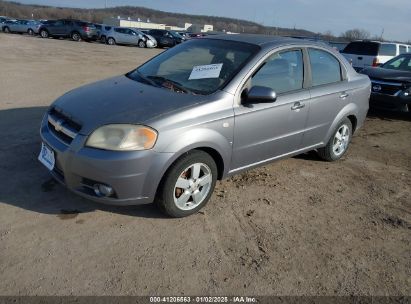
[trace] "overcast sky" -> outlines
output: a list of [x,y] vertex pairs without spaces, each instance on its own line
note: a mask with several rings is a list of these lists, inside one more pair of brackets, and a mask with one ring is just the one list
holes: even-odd
[[[347,29],[360,28],[367,30],[373,35],[380,35],[384,29],[384,39],[411,41],[411,0],[164,0],[107,0],[108,6],[116,6],[127,5],[142,6],[165,11],[229,17],[254,21],[266,25],[284,27],[295,27],[323,33],[329,30],[335,35],[339,35]],[[101,8],[105,6],[106,0],[19,0],[18,2],[25,3],[88,8]]]

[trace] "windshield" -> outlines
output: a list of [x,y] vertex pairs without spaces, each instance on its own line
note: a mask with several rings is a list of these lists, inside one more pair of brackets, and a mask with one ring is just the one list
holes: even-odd
[[189,41],[167,50],[141,66],[136,70],[126,75],[131,79],[163,87],[179,92],[199,94],[210,94],[223,87],[231,80],[252,56],[258,52],[260,48],[256,45],[231,41],[206,39],[202,40],[193,40]]
[[182,36],[178,33],[173,31],[168,32],[174,37],[176,38],[180,38],[180,39],[184,37]]
[[382,65],[382,68],[396,70],[407,71],[411,72],[411,55],[405,56],[407,55],[401,55],[396,57]]

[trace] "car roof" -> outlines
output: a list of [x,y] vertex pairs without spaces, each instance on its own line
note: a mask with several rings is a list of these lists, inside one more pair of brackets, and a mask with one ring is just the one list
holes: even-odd
[[214,39],[240,42],[262,46],[272,46],[294,44],[307,44],[319,46],[324,46],[324,44],[309,40],[286,37],[266,35],[250,34],[222,34],[220,35],[209,35],[202,38],[203,39]]

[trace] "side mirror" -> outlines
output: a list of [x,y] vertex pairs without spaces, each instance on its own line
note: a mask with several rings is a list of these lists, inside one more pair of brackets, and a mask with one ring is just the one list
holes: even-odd
[[276,101],[277,97],[276,93],[270,88],[261,86],[253,86],[249,91],[247,94],[246,99],[246,103],[269,103],[274,102]]

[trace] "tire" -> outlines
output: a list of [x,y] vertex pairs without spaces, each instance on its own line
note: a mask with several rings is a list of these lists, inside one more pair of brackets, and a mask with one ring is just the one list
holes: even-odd
[[49,34],[47,30],[43,29],[41,31],[40,29],[39,35],[40,33],[40,37],[45,38],[49,38]]
[[100,41],[102,42],[100,43],[106,44],[107,42],[106,37],[105,36],[101,36]]
[[3,32],[7,33],[11,33],[10,32],[9,26],[8,28],[7,26],[3,28]]
[[34,31],[32,29],[28,29],[27,34],[31,36],[35,35],[34,34]]
[[217,177],[217,167],[215,162],[211,156],[204,151],[194,150],[185,154],[181,157],[172,165],[164,176],[159,187],[156,198],[156,202],[160,209],[166,214],[171,217],[179,218],[188,216],[197,212],[207,204],[213,192]]
[[71,39],[74,41],[79,42],[81,40],[81,36],[78,32],[75,32],[71,33]]
[[107,44],[111,45],[115,45],[116,43],[115,39],[111,37],[110,36],[107,40]]
[[318,154],[323,160],[330,161],[335,161],[341,158],[347,151],[353,134],[351,121],[347,118],[340,122],[337,127],[332,134],[333,134],[325,147],[318,149]]
[[142,40],[141,39],[138,43],[138,47],[141,48],[146,48],[146,43]]

